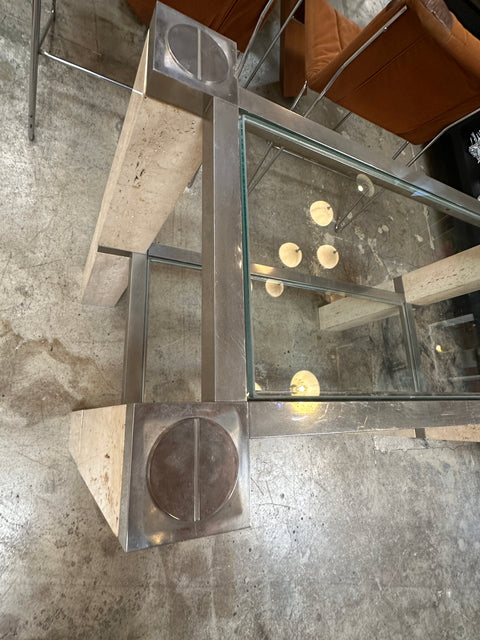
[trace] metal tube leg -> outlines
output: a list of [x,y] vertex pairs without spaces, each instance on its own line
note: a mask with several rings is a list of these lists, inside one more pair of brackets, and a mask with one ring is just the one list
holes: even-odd
[[352,113],[350,110],[335,126],[335,127],[331,130],[336,131],[351,117]]
[[41,35],[39,44],[39,48],[40,50],[46,37],[50,29],[50,28],[54,21],[56,16],[56,0],[53,0],[50,12],[50,15],[48,20]]
[[410,143],[407,141],[405,141],[394,154],[392,157],[392,160],[394,160],[398,158],[399,156],[408,145]]
[[365,194],[363,192],[360,196],[350,208],[348,212],[343,215],[339,221],[335,225],[335,231],[337,231],[342,228],[343,223],[348,217],[359,203],[365,198]]
[[436,141],[447,131],[451,128],[472,116],[480,112],[480,108],[478,108],[473,111],[460,118],[454,122],[446,126],[415,155],[406,165],[408,167],[412,166],[427,150]]
[[241,191],[240,186],[240,155],[237,105],[213,97],[211,108],[203,124],[202,224],[202,401],[246,401],[246,362],[244,288]]
[[263,23],[268,12],[276,0],[268,0],[259,18],[245,50],[241,59],[238,64],[234,75],[238,78],[242,71],[246,62],[247,58],[255,40],[259,30]]
[[130,259],[130,267],[128,297],[128,313],[125,337],[124,360],[122,391],[122,403],[143,402],[144,379],[146,359],[146,333],[148,288],[148,255],[132,252]]
[[[280,155],[281,151],[275,155],[274,159],[269,163],[267,167],[260,175],[256,181],[255,179],[264,163],[270,151],[274,146],[271,141],[268,145],[266,150],[255,170],[250,180],[249,187],[249,192],[252,191],[265,174],[276,159]],[[303,85],[301,90],[295,99],[290,108],[290,110],[295,111],[299,101],[303,95],[307,87],[307,81]]]
[[[283,151],[283,147],[279,147],[276,151],[274,155],[270,158],[269,162],[265,164],[263,159],[261,164],[258,165],[256,169],[249,185],[248,186],[248,193],[250,194],[255,188],[277,159],[281,155]],[[273,146],[273,145],[267,150],[267,154]],[[263,169],[260,173],[259,170],[263,165]],[[267,156],[265,154],[265,159]]]
[[379,197],[382,191],[378,191],[373,197],[369,199],[367,203],[363,206],[349,218],[346,217],[353,212],[351,211],[338,222],[335,226],[335,232],[342,231],[370,205],[373,202]]
[[36,106],[39,50],[40,34],[41,0],[32,0],[32,21],[31,34],[30,67],[29,92],[28,137],[33,142],[35,135],[35,120]]
[[270,45],[265,52],[248,78],[244,85],[244,88],[248,88],[249,85],[253,79],[275,44],[278,40],[285,29],[304,0],[298,0],[291,12],[288,16],[284,23],[273,39]]

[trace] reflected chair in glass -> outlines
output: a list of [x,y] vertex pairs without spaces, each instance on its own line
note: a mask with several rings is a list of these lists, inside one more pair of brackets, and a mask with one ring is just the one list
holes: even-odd
[[[411,166],[429,146],[447,130],[480,110],[480,41],[465,29],[447,7],[443,0],[393,0],[363,29],[334,9],[327,0],[305,0],[305,65],[306,85],[319,94],[303,116],[308,117],[320,100],[327,97],[335,103],[404,139],[406,143],[393,155],[394,160],[409,143],[425,146],[406,165]],[[265,163],[272,146],[270,146],[253,174],[249,189],[254,189],[282,151],[278,148]]]
[[442,0],[392,0],[363,30],[338,12],[325,0],[306,0],[305,30],[306,40],[306,78],[309,87],[352,112],[395,134],[414,145],[429,143],[450,126],[480,109],[480,41],[464,28]]

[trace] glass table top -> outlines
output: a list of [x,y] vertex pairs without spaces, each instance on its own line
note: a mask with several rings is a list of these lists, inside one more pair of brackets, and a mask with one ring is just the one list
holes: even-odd
[[[249,399],[350,398],[418,397],[448,394],[476,394],[480,388],[479,291],[431,303],[406,305],[401,277],[480,243],[478,228],[464,219],[480,215],[463,200],[451,201],[444,195],[386,172],[252,116],[240,116],[240,131],[243,203],[246,337],[248,394]],[[201,173],[187,190],[157,240],[170,246],[197,252],[198,264],[194,269],[152,258],[149,263],[149,290],[145,394],[145,401],[201,401],[201,223],[202,195]]]
[[[247,304],[248,385],[251,398],[401,396],[473,392],[477,387],[479,352],[474,307],[478,293],[463,297],[462,322],[458,321],[458,305],[454,299],[427,306],[405,305],[399,277],[454,253],[451,228],[453,218],[446,213],[459,205],[392,176],[387,177],[351,158],[331,163],[331,152],[302,138],[246,116],[241,125],[242,145],[244,235],[248,270],[245,289]],[[456,231],[458,250],[462,250],[462,233],[468,236],[473,227],[461,221]],[[262,164],[269,170],[262,176]]]

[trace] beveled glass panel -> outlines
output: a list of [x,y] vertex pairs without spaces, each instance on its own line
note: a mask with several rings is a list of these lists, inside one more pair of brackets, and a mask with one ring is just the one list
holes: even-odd
[[201,271],[169,265],[149,260],[149,295],[146,363],[144,394],[144,402],[178,402],[199,401],[201,392]]
[[416,307],[415,312],[415,322],[421,354],[421,366],[427,389],[432,393],[478,393],[480,389],[480,360],[479,333],[480,291],[429,305]]
[[395,305],[333,292],[306,290],[271,280],[252,279],[250,296],[252,325],[252,344],[251,393],[257,397],[268,396],[310,396],[407,393],[415,390],[408,361],[400,317],[401,308]]
[[[402,288],[401,276],[459,253],[478,243],[478,202],[419,174],[391,173],[327,145],[252,116],[245,116],[241,124],[243,197],[247,274],[246,286],[249,390],[251,396],[294,396],[299,386],[291,383],[295,372],[312,372],[313,396],[431,395],[449,393],[475,393],[478,387],[474,363],[479,351],[474,344],[475,311],[466,313],[467,320],[458,320],[458,302],[450,301],[415,309],[413,317],[399,299],[387,299]],[[462,353],[446,357],[434,341],[432,331],[447,345],[455,343]],[[267,280],[269,271],[274,275],[270,284]]]

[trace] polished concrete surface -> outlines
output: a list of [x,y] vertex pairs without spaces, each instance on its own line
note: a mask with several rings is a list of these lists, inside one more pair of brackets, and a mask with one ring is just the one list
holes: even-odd
[[[48,61],[40,61],[37,141],[28,143],[26,126],[30,3],[0,1],[1,162],[0,345],[0,428],[0,638],[44,639],[309,638],[357,640],[419,638],[470,640],[479,636],[480,526],[480,450],[478,444],[432,443],[371,435],[259,440],[251,442],[252,527],[247,530],[125,555],[107,526],[69,456],[67,445],[71,409],[115,404],[120,398],[125,312],[124,300],[114,310],[81,306],[79,298],[81,275],[128,99],[127,92]],[[112,77],[118,64],[126,68],[139,53],[144,30],[121,1],[116,0],[102,17],[127,36],[104,65]],[[355,118],[344,134],[390,152],[392,137]],[[106,10],[103,3],[84,2],[76,30],[76,3],[66,3],[70,34],[80,35],[87,15]],[[65,34],[63,53],[86,63],[100,45],[93,36],[67,49],[72,36]],[[275,64],[269,64],[259,77],[255,89],[276,97]],[[381,2],[344,2],[351,14],[364,19]],[[318,119],[332,126],[339,114],[328,106],[319,108]],[[183,233],[177,223],[185,213],[166,226],[163,239]],[[172,327],[168,341],[179,340]]]

